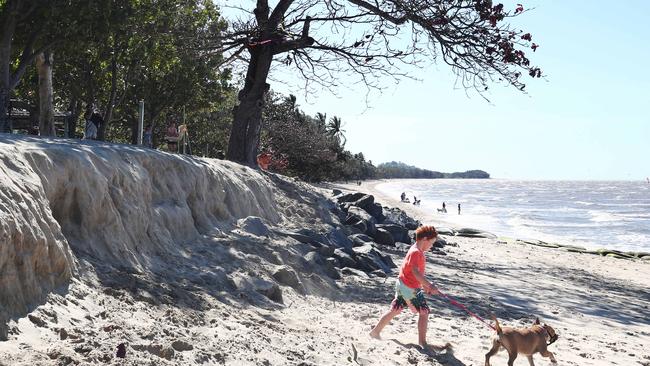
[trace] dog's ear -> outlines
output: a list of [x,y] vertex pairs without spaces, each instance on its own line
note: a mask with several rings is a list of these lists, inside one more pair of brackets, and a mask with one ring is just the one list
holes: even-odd
[[540,323],[539,317],[538,319],[537,317],[534,323],[534,325],[539,325]]

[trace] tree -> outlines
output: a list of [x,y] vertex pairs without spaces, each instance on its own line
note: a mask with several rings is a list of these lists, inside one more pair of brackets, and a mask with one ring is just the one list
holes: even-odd
[[232,23],[229,33],[217,40],[217,47],[228,54],[228,60],[245,58],[247,69],[243,87],[238,96],[239,105],[234,109],[234,117],[227,157],[231,160],[254,166],[260,133],[262,112],[270,86],[267,81],[272,65],[292,67],[309,82],[334,89],[341,74],[353,75],[370,88],[379,87],[378,78],[386,76],[397,78],[409,75],[401,66],[440,60],[449,65],[457,75],[462,85],[483,92],[491,82],[504,81],[521,90],[526,86],[519,78],[524,71],[534,77],[541,77],[541,69],[531,66],[523,48],[537,49],[529,33],[512,29],[502,21],[525,12],[521,5],[511,12],[505,10],[502,4],[492,6],[492,0],[423,0],[419,1],[397,0],[392,1],[332,0],[321,2],[306,0],[279,0],[272,10],[266,0],[258,0],[255,9],[247,14],[248,18]]
[[[32,64],[36,57],[51,46],[54,41],[45,31],[48,23],[46,18],[56,5],[43,0],[35,0],[28,2],[17,0],[1,0],[0,5],[0,26],[2,30],[0,38],[0,132],[9,132],[10,124],[8,113],[9,102],[12,94],[30,64]],[[40,23],[34,20],[41,18]]]
[[340,142],[342,147],[345,147],[346,139],[344,135],[345,130],[342,129],[342,122],[341,118],[335,116],[331,118],[331,119],[327,126],[327,131],[329,135],[335,138]]

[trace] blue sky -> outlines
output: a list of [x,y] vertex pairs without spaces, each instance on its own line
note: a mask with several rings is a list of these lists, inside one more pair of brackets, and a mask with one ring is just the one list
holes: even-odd
[[[480,169],[487,171],[495,178],[524,179],[642,180],[650,175],[650,69],[650,2],[642,1],[619,2],[538,0],[523,3],[524,7],[534,9],[519,17],[515,25],[529,31],[540,48],[529,58],[543,69],[547,79],[528,79],[526,95],[511,87],[495,85],[487,95],[489,103],[479,96],[454,87],[455,79],[450,69],[442,64],[412,71],[413,75],[422,81],[402,80],[397,86],[390,81],[381,95],[373,94],[369,100],[370,109],[366,108],[363,88],[340,89],[337,97],[325,92],[305,98],[304,91],[286,88],[279,83],[271,84],[274,90],[296,94],[301,108],[310,114],[321,112],[341,117],[345,124],[348,150],[362,153],[375,164],[394,160],[429,169],[447,172]],[[515,2],[504,2],[506,8],[515,8]]]

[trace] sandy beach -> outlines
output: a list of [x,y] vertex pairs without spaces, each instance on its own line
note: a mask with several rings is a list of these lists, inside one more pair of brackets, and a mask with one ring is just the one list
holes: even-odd
[[[626,260],[574,253],[520,244],[501,244],[493,239],[443,237],[449,242],[457,243],[459,247],[445,247],[446,256],[429,256],[428,278],[438,285],[442,291],[454,297],[474,312],[486,316],[491,312],[495,313],[502,323],[511,326],[529,326],[536,317],[556,328],[561,338],[550,347],[561,365],[650,365],[650,281],[650,264],[636,260]],[[492,330],[442,299],[436,300],[430,322],[432,330],[429,337],[433,341],[450,341],[455,347],[454,357],[463,365],[482,365]],[[384,205],[400,208],[426,224],[449,226],[436,218],[436,214],[421,211],[418,207],[399,202],[399,197],[389,197],[374,187],[382,181],[370,181],[360,185],[336,185],[343,189],[356,190],[371,194]],[[414,326],[403,328],[414,317],[403,315],[386,330],[388,338],[401,339],[403,332],[415,336]],[[493,358],[492,364],[506,364],[507,354],[501,353]],[[551,364],[548,360],[536,355],[536,364]],[[527,364],[525,358],[520,358],[514,364]],[[386,347],[386,343],[376,342],[378,347]]]
[[[381,341],[367,335],[392,302],[396,271],[352,270],[332,254],[343,247],[330,244],[349,240],[342,230],[345,216],[333,198],[332,188],[369,193],[385,207],[398,207],[425,224],[439,225],[434,215],[376,191],[376,182],[364,182],[361,186],[328,184],[316,187],[294,179],[260,172],[228,162],[182,157],[116,145],[76,144],[58,140],[43,144],[39,139],[1,139],[0,158],[3,226],[0,237],[8,238],[0,249],[0,319],[0,365],[454,365],[482,365],[494,331],[442,297],[430,297],[429,344],[452,343],[453,350],[425,351],[417,346],[417,317],[404,311],[383,331]],[[449,245],[427,255],[427,276],[438,288],[483,318],[495,314],[503,326],[530,326],[537,317],[554,328],[561,338],[550,347],[560,365],[650,365],[650,288],[650,263],[574,253],[489,239],[442,236]],[[399,267],[409,246],[370,244],[352,248],[380,251]],[[492,358],[492,365],[505,365],[507,357],[503,352]],[[549,365],[551,361],[535,355],[536,365]],[[526,357],[519,357],[514,365],[527,365]]]

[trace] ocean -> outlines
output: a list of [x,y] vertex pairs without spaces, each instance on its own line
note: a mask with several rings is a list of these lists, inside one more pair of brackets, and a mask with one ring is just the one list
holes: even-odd
[[[523,239],[537,239],[549,242],[582,246],[588,249],[605,248],[626,251],[650,251],[650,185],[645,181],[533,181],[493,179],[485,180],[457,179],[408,179],[404,180],[390,180],[375,186],[379,190],[398,199],[403,191],[412,203],[414,195],[421,201],[420,208],[430,217],[456,227],[470,227],[484,230],[502,236]],[[447,213],[440,213],[436,210],[441,207],[444,201],[447,207]],[[459,216],[457,206],[461,203],[461,213]]]

